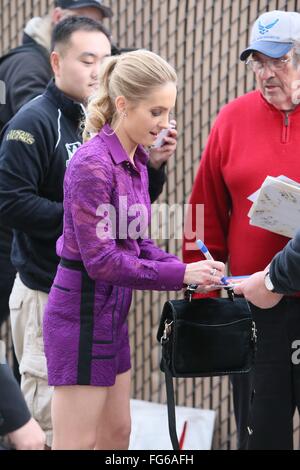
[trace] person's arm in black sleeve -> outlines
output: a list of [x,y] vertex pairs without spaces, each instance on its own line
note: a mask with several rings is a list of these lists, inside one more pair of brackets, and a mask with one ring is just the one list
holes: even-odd
[[163,189],[163,187],[166,181],[166,170],[165,172],[166,165],[165,163],[161,165],[162,166],[158,169],[153,168],[148,162],[148,166],[149,188],[149,192],[151,203],[152,203],[158,198],[161,193]]
[[300,291],[300,229],[295,236],[286,246],[281,252],[277,254],[271,263],[270,268],[270,278],[274,286],[275,292],[286,294],[292,293]]
[[0,364],[0,435],[5,435],[18,429],[27,423],[31,418],[30,414],[21,391],[19,386],[14,377],[12,372],[7,364]]
[[45,440],[45,435],[39,425],[31,416],[19,386],[10,369],[6,363],[0,363],[0,435],[7,435],[12,446],[17,450],[44,450]]
[[10,228],[22,231],[30,236],[44,239],[53,238],[54,234],[60,235],[62,229],[63,207],[61,202],[52,201],[39,195],[38,192],[49,169],[50,159],[55,147],[55,136],[45,129],[45,124],[42,118],[38,116],[32,112],[21,112],[12,119],[4,135],[0,150],[0,223]]
[[9,85],[7,88],[9,95],[9,101],[14,116],[22,106],[35,97],[43,93],[52,75],[51,68],[46,56],[44,57],[30,52],[25,54],[25,53],[16,54],[13,64],[14,68],[13,73],[11,73]]

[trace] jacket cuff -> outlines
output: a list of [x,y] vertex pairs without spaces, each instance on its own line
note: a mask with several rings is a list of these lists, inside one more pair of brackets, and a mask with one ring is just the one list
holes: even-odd
[[159,262],[158,265],[158,273],[157,286],[157,290],[176,291],[183,289],[183,282],[186,269],[186,264],[179,262],[178,263],[172,262]]

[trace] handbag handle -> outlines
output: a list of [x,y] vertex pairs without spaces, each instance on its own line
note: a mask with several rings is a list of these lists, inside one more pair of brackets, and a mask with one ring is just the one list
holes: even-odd
[[[190,302],[192,301],[192,297],[198,287],[198,285],[196,284],[189,284],[186,289],[184,295],[185,300],[187,300]],[[234,299],[234,291],[232,287],[226,287],[224,284],[224,289],[226,290],[228,298],[233,301]]]

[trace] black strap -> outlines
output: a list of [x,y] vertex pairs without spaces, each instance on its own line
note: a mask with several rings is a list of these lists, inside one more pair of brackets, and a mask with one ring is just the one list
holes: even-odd
[[173,448],[173,450],[180,450],[180,448],[176,430],[176,422],[175,403],[174,396],[173,379],[172,375],[168,366],[168,362],[166,359],[166,350],[162,342],[162,354],[163,368],[165,373],[166,391],[167,399],[168,419],[169,433]]
[[[167,401],[168,421],[169,433],[172,445],[174,450],[180,450],[180,447],[176,430],[176,422],[175,401],[174,396],[173,377],[168,366],[167,361],[165,357],[164,350],[164,345],[162,348],[162,359],[165,376],[166,389]],[[248,449],[250,439],[253,433],[252,424],[253,403],[255,392],[252,382],[251,387],[251,398],[250,400],[246,431],[245,436],[240,446],[245,449]]]

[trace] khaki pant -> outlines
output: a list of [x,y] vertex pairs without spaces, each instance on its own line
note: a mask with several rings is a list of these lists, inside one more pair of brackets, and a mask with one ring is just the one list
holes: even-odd
[[9,301],[13,342],[16,356],[18,360],[21,377],[21,388],[25,398],[28,407],[32,415],[37,421],[46,434],[46,444],[51,447],[52,437],[51,410],[51,400],[53,388],[48,386],[47,377],[47,370],[42,333],[42,327],[44,310],[48,299],[48,294],[40,291],[31,290],[25,286],[17,275]]

